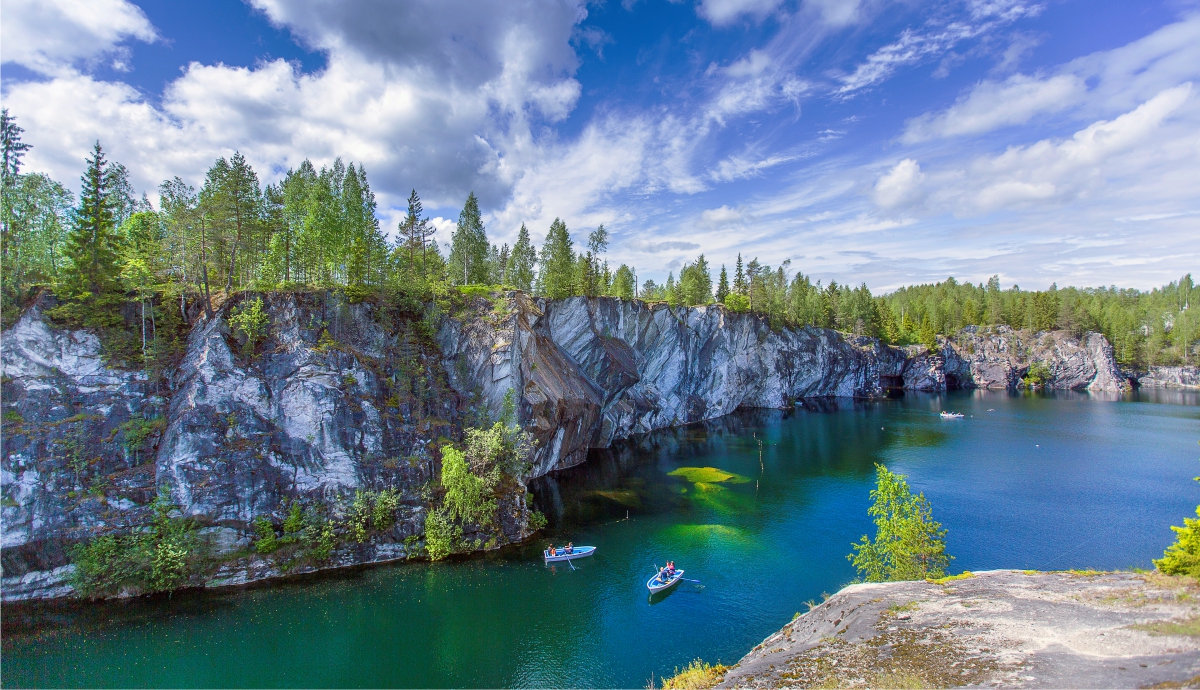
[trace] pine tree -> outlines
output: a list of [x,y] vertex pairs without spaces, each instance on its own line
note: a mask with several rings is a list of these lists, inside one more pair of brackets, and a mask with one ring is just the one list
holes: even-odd
[[424,252],[424,226],[427,221],[422,217],[423,211],[423,205],[414,187],[408,199],[408,210],[404,219],[400,221],[398,229],[399,247],[407,251],[408,257],[407,267],[410,272],[414,270],[416,249],[418,244]]
[[537,250],[533,247],[526,227],[523,223],[518,233],[518,237],[508,259],[508,266],[506,272],[507,280],[518,289],[528,293],[532,290],[535,265],[537,261]]
[[488,282],[490,276],[488,256],[490,249],[475,195],[471,192],[459,217],[458,225],[452,237],[452,245],[449,259],[451,276],[451,280],[459,284],[480,284]]
[[576,270],[576,263],[572,240],[564,222],[557,218],[553,222],[544,244],[541,256],[541,271],[539,275],[540,290],[542,295],[551,298],[564,298],[576,294],[575,276]]
[[92,155],[87,160],[87,169],[81,179],[83,184],[75,219],[75,226],[67,240],[66,252],[72,267],[68,277],[68,290],[76,295],[87,293],[99,296],[119,289],[119,238],[115,232],[110,167],[97,140]]
[[[211,235],[209,239],[226,281],[225,288],[227,293],[234,289],[239,251],[253,249],[263,210],[263,198],[256,173],[238,151],[230,160],[219,158],[209,170],[200,197]],[[244,275],[248,275],[255,267],[252,256],[245,263]]]
[[723,264],[720,272],[716,298],[716,302],[724,303],[727,296],[730,292],[726,268]]
[[733,292],[739,295],[748,295],[748,288],[743,267],[742,257],[739,252],[737,257],[733,287]]
[[678,301],[687,306],[693,306],[709,304],[713,300],[711,275],[705,258],[702,253],[694,263],[682,267],[678,287]]

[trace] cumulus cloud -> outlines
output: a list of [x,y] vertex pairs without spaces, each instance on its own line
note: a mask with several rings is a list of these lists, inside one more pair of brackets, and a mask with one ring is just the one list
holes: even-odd
[[61,74],[79,63],[114,57],[113,66],[122,69],[126,53],[118,45],[129,38],[148,42],[157,39],[157,33],[141,9],[126,0],[5,0],[0,27],[0,59],[5,63],[15,63],[46,75]]
[[[647,253],[658,253],[666,251],[682,251],[698,249],[701,245],[693,242],[681,241],[665,241],[657,242],[646,240],[635,240],[627,243],[628,248]],[[679,265],[677,261],[675,265]]]
[[1087,91],[1083,81],[1073,74],[1060,74],[1043,80],[1018,74],[1001,82],[989,81],[980,82],[967,94],[946,110],[935,115],[927,114],[908,121],[902,139],[906,143],[915,143],[937,138],[979,134],[1001,127],[1026,123],[1035,115],[1060,111],[1079,102]]
[[[75,177],[88,147],[97,138],[133,172],[137,185],[152,190],[165,175],[179,174],[196,184],[214,158],[240,149],[268,179],[309,156],[319,165],[339,156],[365,164],[377,192],[398,204],[415,186],[432,206],[459,204],[472,189],[493,208],[508,198],[527,161],[541,146],[534,133],[541,123],[560,121],[573,109],[581,90],[573,75],[578,63],[570,43],[574,27],[585,15],[580,5],[570,1],[544,0],[524,4],[422,3],[355,5],[314,0],[289,4],[263,0],[255,4],[276,24],[288,28],[314,48],[327,52],[327,68],[309,75],[281,59],[249,67],[191,64],[164,92],[159,106],[124,84],[103,82],[75,71],[60,72],[47,81],[5,84],[5,101],[37,144],[27,160],[62,180]],[[149,26],[126,22],[124,32],[108,29],[109,36],[148,36]],[[5,32],[9,30],[9,3],[5,4]]]
[[1135,109],[1110,121],[1099,121],[1075,133],[1073,137],[1064,141],[1043,140],[1027,146],[1010,148],[1001,155],[978,160],[969,168],[965,189],[974,189],[964,201],[983,211],[1083,193],[1102,184],[1112,161],[1157,134],[1163,122],[1185,104],[1191,95],[1192,85],[1188,83],[1161,92]]
[[879,178],[874,187],[874,198],[877,204],[886,209],[896,208],[911,203],[920,196],[921,185],[925,177],[916,161],[909,157],[900,161],[887,172]]

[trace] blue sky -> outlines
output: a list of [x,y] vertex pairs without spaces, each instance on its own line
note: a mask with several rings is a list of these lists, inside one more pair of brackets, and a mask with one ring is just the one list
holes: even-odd
[[713,265],[732,264],[737,253],[827,281],[865,282],[875,291],[952,276],[977,282],[999,273],[1004,284],[1156,286],[1200,266],[1200,3],[1060,0],[743,0],[570,2],[555,0],[493,3],[442,1],[228,0],[200,3],[115,0],[6,0],[0,8],[3,101],[34,146],[25,165],[75,185],[91,142],[98,139],[148,193],[174,174],[197,186],[214,158],[241,150],[269,182],[308,156],[319,165],[339,157],[366,165],[385,228],[394,229],[409,189],[416,187],[446,242],[466,193],[476,191],[493,241],[510,241],[525,222],[539,244],[554,217],[563,217],[578,241],[601,222],[614,234],[609,260],[636,265],[640,278],[661,279],[703,251]]

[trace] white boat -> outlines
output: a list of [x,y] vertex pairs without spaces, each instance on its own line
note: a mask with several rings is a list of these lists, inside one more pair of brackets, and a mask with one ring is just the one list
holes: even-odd
[[592,546],[578,546],[572,548],[571,553],[565,553],[563,549],[556,549],[556,555],[551,555],[548,549],[544,551],[544,558],[546,562],[557,562],[568,561],[579,558],[590,556],[595,552],[596,547]]
[[645,583],[652,594],[665,590],[677,584],[681,581],[684,571],[681,569],[675,571],[674,575],[670,579],[663,581],[658,573]]
[[942,419],[960,419],[964,417],[964,415],[960,413],[951,412],[947,411],[941,411],[940,415]]

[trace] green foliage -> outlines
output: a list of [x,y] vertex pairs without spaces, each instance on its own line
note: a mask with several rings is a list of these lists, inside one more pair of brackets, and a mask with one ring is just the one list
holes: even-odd
[[140,459],[141,455],[151,449],[166,426],[166,419],[160,416],[150,420],[142,418],[132,419],[119,426],[118,430],[122,435],[126,451],[133,454],[136,458]]
[[529,520],[528,524],[531,532],[536,532],[545,528],[548,523],[547,518],[540,511],[532,510],[529,514]]
[[445,489],[444,505],[447,518],[486,526],[491,525],[497,506],[496,500],[492,495],[499,482],[498,467],[491,468],[485,476],[479,476],[472,472],[464,453],[450,446],[442,448],[442,484]]
[[78,545],[72,550],[72,560],[76,567],[70,582],[80,596],[89,598],[115,594],[127,590],[137,593],[173,590],[185,585],[198,573],[204,558],[194,533],[195,525],[189,520],[169,516],[175,508],[164,495],[160,495],[153,504],[155,518],[146,530],[121,536],[107,535],[97,537],[86,543]]
[[297,502],[292,502],[288,515],[285,519],[283,525],[283,530],[286,537],[302,533],[306,526],[305,516],[301,505]]
[[706,305],[713,301],[711,276],[708,264],[702,253],[694,263],[688,264],[681,269],[678,291],[678,302],[686,306]]
[[398,490],[389,488],[381,491],[357,491],[353,502],[348,510],[345,525],[348,536],[358,543],[364,543],[372,533],[386,531],[395,524],[395,513],[400,504],[401,495]]
[[1048,366],[1043,362],[1036,362],[1031,365],[1023,379],[1026,385],[1033,386],[1043,386],[1051,379],[1052,374]]
[[505,274],[508,282],[518,289],[528,293],[532,291],[535,274],[535,267],[537,260],[537,250],[533,247],[527,227],[522,224],[516,241],[508,258]]
[[876,464],[877,487],[869,493],[874,502],[868,512],[874,519],[877,531],[873,541],[864,535],[859,543],[853,545],[854,553],[847,557],[866,581],[873,582],[904,580],[933,579],[944,577],[950,558],[944,552],[946,531],[932,517],[931,508],[923,493],[913,497],[904,476],[892,473],[882,465]]
[[[1159,572],[1169,575],[1186,575],[1200,579],[1200,505],[1196,510],[1196,518],[1184,518],[1184,526],[1171,526],[1171,530],[1176,533],[1176,541],[1166,549],[1162,558],[1152,561]],[[1200,477],[1196,477],[1194,481],[1200,481]]]
[[263,554],[268,554],[272,553],[278,549],[280,544],[271,521],[265,517],[260,517],[255,520],[254,524],[257,536],[255,543],[255,548],[258,553]]
[[731,312],[748,312],[750,309],[750,304],[748,296],[736,293],[730,293],[725,297],[724,304]]
[[87,168],[82,178],[80,205],[75,213],[75,225],[67,239],[66,254],[70,262],[67,285],[71,295],[101,295],[118,289],[120,239],[116,233],[115,208],[119,202],[116,196],[117,175],[124,169],[109,164],[105,159],[101,146],[97,141],[87,164]]
[[243,354],[252,355],[258,343],[266,336],[269,324],[269,316],[265,311],[262,298],[258,297],[251,301],[246,302],[234,309],[228,320],[231,326],[242,342]]
[[435,561],[440,560],[456,552],[462,539],[462,528],[453,523],[444,508],[440,510],[432,510],[427,513],[424,526],[426,550],[431,560]]
[[575,294],[575,257],[572,240],[565,224],[561,219],[555,218],[547,235],[540,257],[541,270],[538,275],[538,294],[551,298],[569,297]]
[[453,237],[448,267],[451,283],[460,285],[490,283],[489,245],[476,198],[472,191],[468,198],[460,215]]

